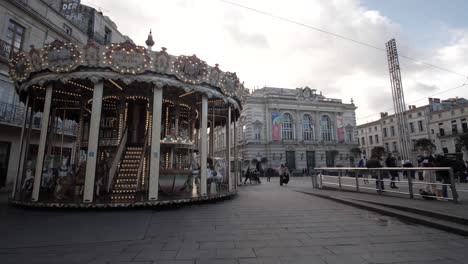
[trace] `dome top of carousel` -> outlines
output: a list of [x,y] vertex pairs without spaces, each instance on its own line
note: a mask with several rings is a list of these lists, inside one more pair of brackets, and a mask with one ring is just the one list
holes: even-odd
[[40,49],[31,46],[30,52],[21,52],[15,53],[10,61],[9,72],[19,94],[26,93],[30,87],[37,85],[41,86],[48,82],[59,81],[63,83],[78,79],[85,79],[95,82],[101,78],[112,80],[118,80],[128,85],[134,82],[149,82],[162,86],[166,85],[175,86],[183,89],[187,92],[196,91],[206,94],[210,97],[220,98],[232,104],[240,110],[249,92],[240,81],[235,72],[225,72],[220,70],[217,63],[213,68],[195,55],[189,56],[177,56],[168,54],[165,47],[158,51],[153,51],[128,41],[121,43],[113,43],[109,45],[100,45],[89,38],[86,45],[77,45],[73,43],[56,40]]

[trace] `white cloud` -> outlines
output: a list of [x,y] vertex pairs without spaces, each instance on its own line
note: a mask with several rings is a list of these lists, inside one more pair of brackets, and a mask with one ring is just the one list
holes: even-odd
[[[276,87],[293,88],[307,85],[322,91],[325,96],[342,99],[347,103],[352,98],[358,107],[357,118],[376,113],[377,115],[358,120],[360,122],[375,120],[379,112],[391,109],[392,103],[386,56],[383,52],[296,25],[227,4],[217,0],[133,0],[83,0],[84,4],[91,3],[102,8],[117,24],[121,32],[128,35],[137,43],[143,45],[151,27],[156,44],[154,49],[164,46],[174,55],[184,54],[188,55],[195,54],[212,65],[218,62],[223,70],[236,72],[248,87],[268,85]],[[263,0],[231,0],[251,7],[383,48],[388,40],[395,36],[400,53],[462,73],[468,73],[468,31],[464,29],[454,29],[450,32],[452,39],[440,41],[447,45],[430,50],[418,50],[418,43],[412,43],[402,27],[380,12],[366,8],[357,0],[336,0],[330,1],[308,0],[273,1]],[[425,96],[460,85],[465,80],[461,77],[400,58],[406,102],[410,103]],[[468,97],[468,92],[462,89],[441,95],[442,98],[458,95]],[[426,102],[420,100],[419,105]]]

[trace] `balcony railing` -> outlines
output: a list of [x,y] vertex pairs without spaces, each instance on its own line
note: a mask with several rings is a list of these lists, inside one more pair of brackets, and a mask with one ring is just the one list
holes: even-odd
[[[15,126],[21,126],[23,122],[25,107],[6,103],[0,103],[0,123],[8,124]],[[65,120],[65,122],[61,122],[57,124],[56,129],[58,134],[62,129],[62,125],[64,125],[63,130],[65,134],[72,135],[76,135],[77,129],[77,124],[70,120]],[[38,113],[33,113],[33,118],[32,128],[39,129],[42,117]],[[30,113],[28,113],[27,120],[30,118]]]
[[[0,39],[0,58],[6,59],[8,61],[12,54],[12,45],[3,40]],[[17,50],[19,49],[14,49],[15,52],[19,51]]]

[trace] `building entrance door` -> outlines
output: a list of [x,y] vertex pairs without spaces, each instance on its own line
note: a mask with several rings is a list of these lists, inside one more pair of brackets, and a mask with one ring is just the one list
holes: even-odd
[[286,151],[286,165],[290,171],[294,170],[296,169],[295,158],[295,152],[293,151]]
[[9,142],[0,142],[0,188],[5,187],[6,183],[8,167],[10,153],[11,143]]
[[310,171],[315,168],[315,151],[307,151],[306,154],[306,163],[307,169],[310,175]]

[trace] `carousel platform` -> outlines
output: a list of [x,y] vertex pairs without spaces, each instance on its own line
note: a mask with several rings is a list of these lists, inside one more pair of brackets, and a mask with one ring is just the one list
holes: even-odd
[[116,208],[144,208],[146,207],[151,208],[164,206],[199,203],[208,201],[221,200],[232,197],[237,196],[237,191],[230,192],[226,191],[224,192],[219,192],[215,194],[209,194],[206,196],[201,196],[189,193],[175,196],[168,196],[160,197],[163,199],[156,201],[131,201],[113,202],[103,201],[101,202],[98,200],[92,203],[72,202],[68,201],[60,202],[46,202],[48,201],[38,202],[15,200],[10,199],[9,202],[11,205],[31,208],[68,208],[73,209]]

